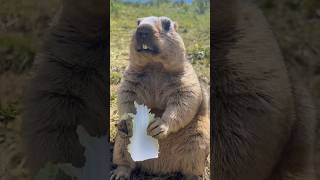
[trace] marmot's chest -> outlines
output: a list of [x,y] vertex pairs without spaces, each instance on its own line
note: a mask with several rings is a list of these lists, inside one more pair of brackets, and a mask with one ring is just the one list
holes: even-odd
[[165,72],[150,69],[150,70],[145,71],[137,75],[137,79],[139,79],[139,83],[138,84],[136,93],[139,100],[140,101],[145,104],[149,107],[152,108],[161,109],[165,109],[166,104],[168,99],[174,92],[179,86],[179,82],[178,78]]

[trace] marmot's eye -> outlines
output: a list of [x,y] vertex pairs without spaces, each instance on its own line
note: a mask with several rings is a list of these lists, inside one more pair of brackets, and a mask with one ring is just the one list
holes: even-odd
[[171,23],[171,21],[166,19],[162,21],[162,25],[164,30],[167,31],[171,30],[170,29]]
[[141,21],[140,17],[138,20],[137,18],[137,26],[139,26]]

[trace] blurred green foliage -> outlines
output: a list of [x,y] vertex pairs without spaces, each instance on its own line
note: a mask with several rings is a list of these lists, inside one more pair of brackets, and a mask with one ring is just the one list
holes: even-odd
[[28,69],[32,66],[34,55],[35,57],[35,48],[30,39],[30,38],[22,36],[16,35],[8,35],[4,36],[0,36],[0,54],[4,55],[0,58],[0,74],[6,72],[10,71],[16,73],[21,73]]
[[16,73],[21,73],[29,69],[32,65],[33,61],[39,42],[40,37],[43,35],[44,31],[48,26],[51,19],[58,6],[59,0],[39,1],[41,0],[30,0],[26,1],[22,0],[12,0],[8,1],[4,0],[0,0],[1,7],[0,8],[0,74],[9,71]]
[[[31,67],[42,36],[48,27],[53,16],[57,9],[60,0],[50,0],[46,1],[36,0],[9,0],[11,1],[4,0],[0,0],[0,80],[6,82],[0,82],[0,102],[0,125],[7,125],[7,123],[14,121],[19,115],[21,111],[19,110],[22,90],[20,89],[8,89],[11,88],[19,88],[23,87],[24,82],[23,80],[27,75]],[[12,90],[10,94],[8,94],[8,90]],[[10,77],[10,80],[5,78]]]
[[6,105],[2,105],[0,102],[0,123],[2,124],[6,127],[8,123],[13,121],[17,118],[16,117],[19,113],[19,111],[17,107],[18,105],[17,101],[16,103],[11,103]]

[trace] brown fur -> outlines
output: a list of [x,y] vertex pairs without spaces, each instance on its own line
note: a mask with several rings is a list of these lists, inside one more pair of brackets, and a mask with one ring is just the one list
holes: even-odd
[[[177,27],[173,25],[171,30],[166,34],[159,24],[162,21],[155,17],[149,17],[141,21],[151,24],[155,31],[155,34],[159,33],[157,38],[149,40],[158,46],[160,53],[155,55],[147,55],[136,51],[136,35],[134,34],[132,39],[130,55],[130,63],[124,74],[119,91],[119,109],[120,115],[127,113],[136,113],[133,105],[134,101],[145,104],[154,111],[161,115],[159,119],[160,127],[167,127],[168,131],[159,135],[160,153],[158,158],[135,163],[132,160],[127,150],[127,146],[129,142],[128,137],[122,136],[118,133],[116,137],[114,150],[113,161],[119,166],[114,172],[115,176],[128,178],[131,171],[134,167],[139,167],[148,172],[158,174],[166,174],[176,172],[180,172],[189,177],[199,176],[203,174],[205,166],[205,162],[209,152],[209,123],[208,98],[204,89],[203,90],[191,64],[185,59],[185,48],[182,40],[175,29]],[[151,18],[152,22],[148,22]]]
[[213,179],[226,180],[314,180],[313,157],[315,115],[310,95],[299,78],[291,68],[285,64],[278,45],[261,12],[254,6],[244,0],[226,0],[222,1],[215,1],[213,5],[213,59],[212,64],[214,71],[213,83],[215,87],[213,91],[214,124],[213,153],[212,157],[213,167]]

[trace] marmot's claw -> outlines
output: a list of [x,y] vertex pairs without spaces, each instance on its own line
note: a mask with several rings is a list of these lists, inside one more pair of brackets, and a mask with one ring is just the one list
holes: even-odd
[[112,171],[111,170],[111,175],[110,180],[129,180],[130,174],[130,169],[129,169],[125,167],[118,167],[118,168]]
[[168,125],[163,121],[162,122],[161,118],[156,118],[155,120],[150,123],[147,129],[147,134],[157,139],[162,139],[166,137],[167,137],[168,133],[168,129],[169,129]]
[[131,137],[132,135],[132,118],[129,117],[128,119],[123,119],[119,121],[116,125],[116,126],[118,130],[119,135],[122,137]]

